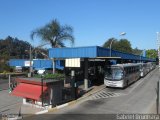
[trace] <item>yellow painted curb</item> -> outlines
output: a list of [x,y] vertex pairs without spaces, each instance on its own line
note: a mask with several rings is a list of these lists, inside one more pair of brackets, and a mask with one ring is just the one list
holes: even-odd
[[49,108],[48,111],[49,112],[57,111],[58,110],[55,106],[54,108]]

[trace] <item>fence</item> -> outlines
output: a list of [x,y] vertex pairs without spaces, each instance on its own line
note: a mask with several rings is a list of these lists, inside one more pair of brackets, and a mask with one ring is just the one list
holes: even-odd
[[15,78],[18,77],[23,77],[26,75],[24,74],[11,74],[13,75],[9,74],[0,74],[0,88],[1,92],[3,90],[12,90],[16,85]]

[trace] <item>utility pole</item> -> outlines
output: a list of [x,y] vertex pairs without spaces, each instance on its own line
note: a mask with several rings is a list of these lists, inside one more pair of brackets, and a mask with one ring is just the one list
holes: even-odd
[[110,58],[112,56],[111,49],[112,43],[114,39],[113,38],[110,44]]
[[9,86],[9,94],[11,91],[11,75],[9,73],[9,81],[8,86],[9,84],[8,88]]
[[156,90],[157,94],[156,105],[156,110],[158,115],[159,113],[159,81],[157,81],[157,90],[156,88],[157,92]]
[[29,77],[33,76],[32,75],[32,49],[30,44],[29,58],[30,58],[30,64],[29,75],[30,73]]
[[157,34],[157,40],[158,52],[159,65],[159,70],[160,68],[160,49],[159,51],[160,45],[160,38],[159,40],[160,36],[158,31]]
[[44,98],[43,89],[43,85],[44,79],[42,75],[41,76],[41,96],[42,108],[44,105]]
[[[112,57],[112,44],[114,40],[115,39],[112,39],[109,46],[110,52],[110,57]],[[120,36],[122,36],[126,35],[126,32],[122,32],[121,31]]]

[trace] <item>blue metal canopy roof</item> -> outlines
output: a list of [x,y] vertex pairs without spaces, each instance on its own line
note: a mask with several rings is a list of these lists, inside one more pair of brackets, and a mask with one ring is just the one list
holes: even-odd
[[[42,69],[49,68],[53,68],[53,65],[52,60],[44,59],[35,59],[34,58],[32,67],[36,69]],[[26,59],[10,59],[9,62],[9,66],[14,66],[12,67],[17,66],[25,67],[25,61],[30,61]],[[56,60],[55,65],[55,67],[58,69],[62,69],[60,70],[64,69],[64,65],[62,61],[58,60]]]
[[97,47],[95,46],[91,47],[82,47],[66,48],[50,48],[49,51],[49,57],[52,58],[93,58],[97,57]]
[[27,59],[10,59],[9,62],[9,66],[20,66],[24,67],[25,65],[25,61],[27,61]]
[[[110,49],[97,46],[90,46],[88,47],[81,47],[65,48],[50,48],[49,51],[49,57],[52,58],[91,58],[106,57],[110,57],[110,53]],[[155,61],[155,59],[152,59],[137,55],[126,53],[114,50],[111,50],[112,55],[111,57],[119,57],[121,59],[135,60],[150,61]]]

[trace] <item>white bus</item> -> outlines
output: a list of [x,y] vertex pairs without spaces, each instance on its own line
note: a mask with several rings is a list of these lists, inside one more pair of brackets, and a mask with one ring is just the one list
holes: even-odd
[[148,66],[147,68],[147,63],[136,63],[140,65],[140,77],[142,77],[146,76],[149,71]]
[[149,62],[148,61],[147,66],[149,70],[150,71],[156,68],[156,66],[155,62]]
[[140,65],[135,63],[131,63],[127,64],[120,64],[108,66],[105,67],[104,72],[105,72],[104,79],[104,84],[109,87],[117,87],[122,88],[127,87],[127,86],[135,81],[137,81],[140,77]]
[[136,63],[140,65],[140,70],[141,74],[140,72],[140,77],[143,77],[147,75],[147,73],[148,73],[152,70],[156,68],[156,66],[155,62],[150,62],[146,63]]

